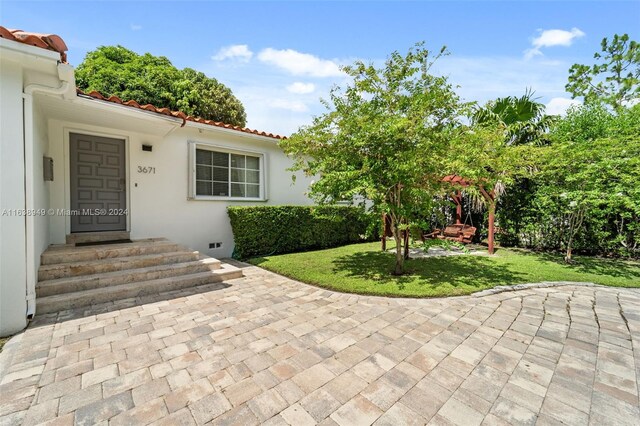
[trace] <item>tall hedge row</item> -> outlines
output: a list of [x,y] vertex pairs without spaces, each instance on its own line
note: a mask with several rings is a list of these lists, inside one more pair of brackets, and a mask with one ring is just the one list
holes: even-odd
[[376,231],[379,220],[378,216],[363,212],[363,208],[347,206],[259,206],[239,207],[228,207],[228,213],[233,231],[235,242],[234,257],[241,259],[259,256],[333,247],[359,242],[376,237]]

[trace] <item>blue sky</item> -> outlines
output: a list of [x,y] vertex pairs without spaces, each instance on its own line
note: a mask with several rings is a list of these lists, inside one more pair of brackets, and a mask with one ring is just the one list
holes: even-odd
[[59,34],[69,46],[69,63],[78,66],[87,52],[101,45],[120,44],[137,52],[167,56],[176,66],[198,69],[228,85],[246,106],[249,127],[288,134],[324,110],[318,99],[326,96],[332,85],[347,83],[337,67],[357,59],[379,63],[393,50],[404,52],[418,41],[426,41],[428,47],[435,50],[446,44],[451,54],[437,65],[436,72],[447,75],[465,100],[483,102],[499,96],[521,95],[529,86],[552,113],[562,112],[571,103],[564,89],[569,67],[575,62],[591,64],[602,38],[627,32],[635,41],[640,39],[640,1],[532,2],[518,1],[412,2],[323,1],[248,2],[197,1],[39,2],[0,0],[0,25],[27,31]]

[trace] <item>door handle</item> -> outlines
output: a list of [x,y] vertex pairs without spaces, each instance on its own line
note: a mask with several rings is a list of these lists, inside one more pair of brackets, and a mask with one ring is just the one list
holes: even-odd
[[124,178],[122,178],[119,180],[120,192],[124,192],[126,188],[126,179]]

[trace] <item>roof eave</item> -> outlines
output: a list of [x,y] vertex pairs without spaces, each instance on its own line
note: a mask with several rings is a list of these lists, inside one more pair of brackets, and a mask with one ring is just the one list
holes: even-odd
[[226,128],[218,126],[187,120],[185,127],[190,127],[202,130],[222,133],[231,135],[239,137],[245,137],[252,138],[257,140],[266,141],[277,143],[284,138],[278,138],[271,136],[267,136],[244,131],[231,128]]
[[[5,49],[16,54],[35,56],[38,58],[50,60],[57,62],[61,62],[60,53],[38,47],[22,43],[18,41],[9,40],[4,38],[0,38],[0,48]],[[4,54],[2,57],[6,57]]]
[[77,94],[76,100],[89,106],[98,107],[105,110],[116,111],[121,114],[129,115],[133,117],[149,119],[156,119],[170,122],[180,127],[188,127],[200,130],[222,133],[238,137],[243,137],[275,143],[282,139],[273,137],[256,134],[235,129],[229,129],[213,125],[187,120],[185,121],[181,118],[129,106],[112,102],[107,100],[103,100],[84,94]]

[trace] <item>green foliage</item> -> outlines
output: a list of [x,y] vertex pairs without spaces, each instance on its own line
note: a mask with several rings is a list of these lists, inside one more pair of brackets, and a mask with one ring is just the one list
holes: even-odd
[[573,98],[584,97],[585,103],[597,103],[602,102],[618,109],[640,98],[640,43],[630,40],[627,34],[620,36],[616,34],[611,41],[604,37],[601,43],[601,53],[596,52],[593,57],[599,62],[591,66],[580,64],[574,64],[569,71],[569,81],[565,87],[567,91],[571,93]]
[[243,105],[233,94],[229,88],[202,73],[189,68],[179,70],[164,56],[157,57],[147,53],[140,55],[121,46],[102,46],[88,53],[83,62],[76,68],[76,83],[82,91],[97,91],[107,96],[116,95],[125,101],[133,100],[141,104],[151,104],[157,107],[164,107],[185,112],[187,114],[239,126],[245,126],[246,116]]
[[284,253],[331,247],[358,242],[377,237],[379,225],[379,216],[365,213],[363,208],[348,206],[252,206],[250,207],[228,207],[228,213],[234,234],[235,246],[234,256],[241,259],[254,256]]
[[535,101],[532,91],[527,91],[521,98],[510,96],[490,101],[483,107],[479,107],[474,110],[472,118],[473,125],[479,126],[497,126],[504,132],[506,145],[540,144],[544,142],[546,133],[555,120],[554,117],[545,114],[545,105]]
[[601,106],[592,105],[572,109],[564,120],[559,121],[550,134],[552,144],[541,158],[541,171],[520,199],[506,197],[500,211],[499,222],[505,233],[499,236],[504,243],[545,249],[566,250],[569,258],[573,247],[583,252],[631,256],[638,257],[640,249],[640,105],[614,113]]
[[[460,132],[455,140],[456,150],[450,153],[444,166],[445,172],[459,175],[491,191],[511,184],[521,177],[529,176],[536,163],[539,151],[543,149],[534,146],[509,144],[505,138],[500,128],[483,125]],[[471,186],[465,190],[470,194],[477,194],[477,188]]]
[[[407,227],[416,211],[425,210],[430,204],[441,177],[441,160],[446,153],[457,118],[461,115],[462,107],[454,90],[445,77],[432,76],[429,71],[434,62],[447,51],[443,48],[435,57],[419,43],[404,56],[396,52],[392,53],[382,69],[359,61],[343,69],[353,82],[345,88],[336,87],[331,92],[329,101],[325,102],[328,112],[314,119],[311,125],[300,128],[296,134],[280,143],[284,151],[295,159],[294,169],[304,170],[307,174],[319,177],[311,187],[311,194],[322,202],[355,198],[360,196],[372,201],[376,212],[385,212],[390,216],[395,238],[399,241],[401,230]],[[402,273],[403,256],[398,246],[395,273]]]

